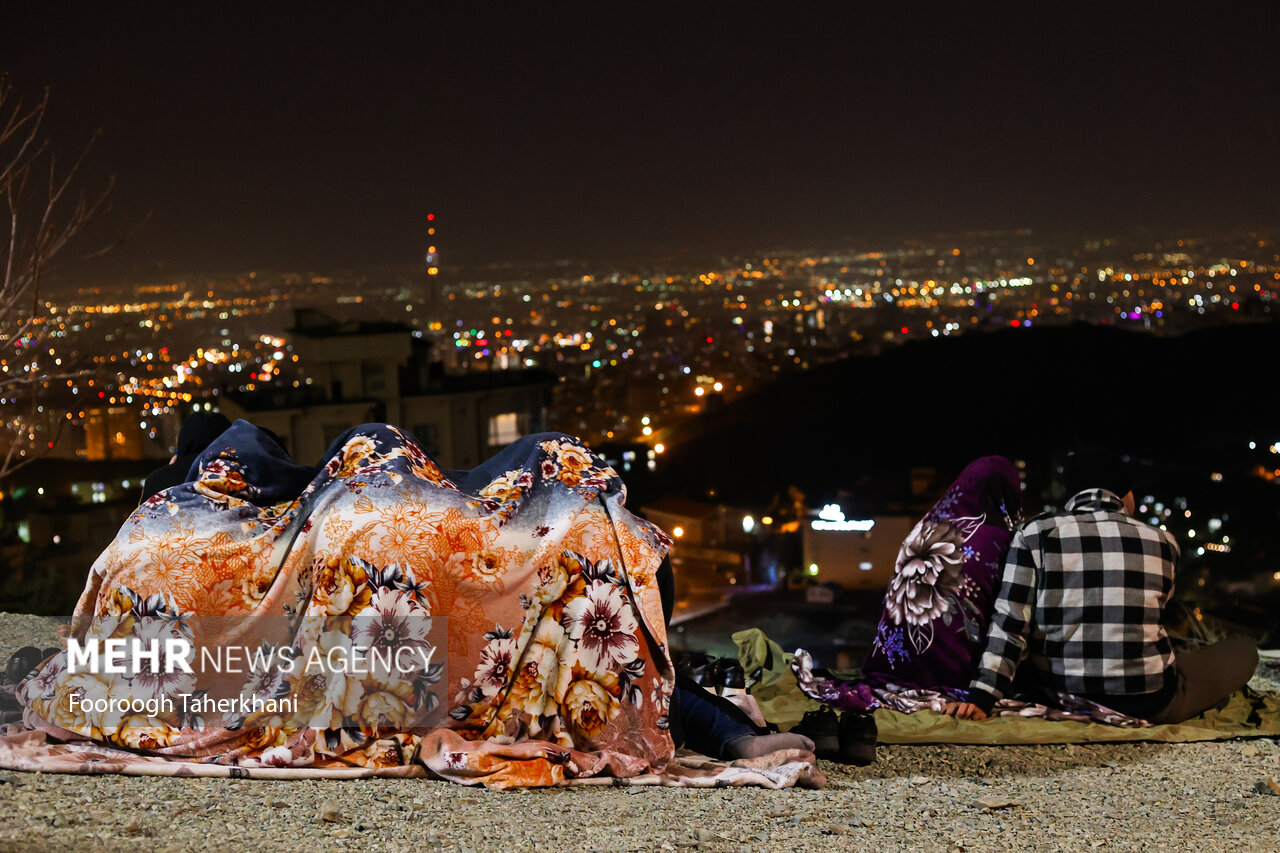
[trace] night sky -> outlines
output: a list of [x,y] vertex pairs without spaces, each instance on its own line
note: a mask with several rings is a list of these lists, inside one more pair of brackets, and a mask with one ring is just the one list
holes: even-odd
[[443,262],[638,255],[676,250],[724,252],[850,244],[949,230],[1025,227],[1103,234],[1109,229],[1269,226],[1280,222],[1280,69],[1270,36],[1277,20],[1209,7],[1193,12],[1144,4],[1071,13],[1059,3],[1011,16],[917,3],[897,12],[869,15],[856,3],[798,4],[803,10],[742,11],[743,4],[705,3],[696,15],[674,4],[491,5],[486,15],[443,10],[433,3],[414,13],[311,5],[28,3],[0,11],[0,66],[23,91],[53,87],[52,134],[66,151],[102,127],[92,166],[118,174],[116,208],[135,219],[152,216],[138,235],[95,269],[142,277],[263,269],[331,270],[415,264],[425,248],[426,213],[437,213]]

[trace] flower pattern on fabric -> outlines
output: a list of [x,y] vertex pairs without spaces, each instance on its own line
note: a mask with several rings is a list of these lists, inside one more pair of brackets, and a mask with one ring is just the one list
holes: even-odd
[[918,523],[901,547],[887,595],[888,613],[896,624],[926,626],[949,608],[948,596],[956,592],[960,585],[961,546],[963,542],[958,532],[946,522],[933,523],[923,521]]
[[148,649],[154,644],[158,654],[153,658],[139,656],[141,665],[129,679],[130,689],[128,695],[141,700],[172,696],[191,691],[195,684],[195,676],[176,665],[167,650],[165,641],[169,639],[182,639],[182,632],[174,628],[172,622],[149,616],[135,621],[130,646],[138,646],[142,650]]
[[508,632],[498,630],[488,644],[481,650],[479,663],[475,676],[475,684],[485,697],[493,696],[506,685],[512,675],[516,649],[515,642]]
[[891,628],[881,621],[874,641],[882,650],[891,663],[898,663],[906,660],[907,656],[903,642],[903,630]]
[[542,442],[540,447],[550,455],[541,463],[541,473],[544,479],[554,478],[567,487],[578,488],[596,493],[605,491],[613,481],[618,481],[618,475],[611,466],[599,464],[600,460],[588,449],[579,442],[561,439]]
[[47,719],[53,724],[83,736],[95,739],[104,739],[115,732],[115,728],[97,725],[96,715],[91,711],[91,704],[109,699],[111,695],[111,686],[104,676],[84,671],[72,674],[68,673],[60,678],[53,697],[45,705],[48,709]]
[[926,517],[927,520],[934,522],[950,520],[953,516],[961,497],[960,491],[954,483],[932,508]]
[[[562,656],[562,644],[566,636],[562,626],[551,620],[541,620],[525,653],[521,658],[513,679],[510,703],[512,710],[518,713],[527,713],[534,719],[547,714],[549,701],[554,712],[554,689],[557,682]],[[540,722],[535,726],[541,728]]]
[[431,646],[427,639],[432,623],[428,612],[411,593],[393,588],[381,588],[365,608],[352,620],[351,637],[353,644],[368,650],[375,671],[387,678],[391,675],[388,662],[408,652],[412,660],[431,651]]
[[635,657],[639,646],[636,636],[637,622],[616,586],[606,582],[595,581],[587,588],[585,596],[576,599],[565,608],[565,616],[570,638],[576,643],[585,663],[593,669],[614,669]]
[[566,710],[571,730],[589,739],[599,736],[605,727],[617,714],[619,707],[617,700],[609,690],[597,681],[588,679],[573,681],[567,691],[562,704]]

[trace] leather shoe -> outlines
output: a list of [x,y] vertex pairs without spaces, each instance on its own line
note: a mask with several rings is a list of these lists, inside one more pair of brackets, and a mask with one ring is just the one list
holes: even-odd
[[746,691],[745,674],[739,662],[732,658],[721,658],[716,661],[714,668],[714,688],[719,695],[734,695]]
[[678,655],[675,661],[676,672],[692,681],[700,686],[713,687],[713,674],[714,660],[701,652],[683,652]]
[[814,742],[816,757],[830,760],[839,760],[840,751],[839,726],[837,715],[829,708],[825,707],[805,713],[799,725],[792,729],[792,733],[804,735]]
[[866,712],[846,711],[840,716],[838,732],[838,759],[841,763],[859,766],[866,766],[876,761],[876,746],[878,731],[873,714]]
[[27,677],[45,658],[41,651],[33,646],[26,646],[11,655],[7,663],[5,674],[6,683],[17,684]]

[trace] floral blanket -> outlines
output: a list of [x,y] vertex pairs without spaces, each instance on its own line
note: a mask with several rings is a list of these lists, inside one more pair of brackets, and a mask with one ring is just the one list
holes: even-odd
[[423,775],[500,787],[652,779],[669,783],[720,776],[719,784],[821,784],[806,757],[780,755],[751,767],[674,761],[667,714],[674,684],[655,573],[670,542],[661,530],[626,511],[624,488],[616,473],[576,440],[555,433],[523,438],[471,472],[444,472],[409,435],[387,424],[357,426],[334,442],[326,463],[317,469],[296,465],[267,434],[239,420],[196,460],[187,481],[140,504],[94,565],[69,627],[67,649],[48,660],[18,688],[25,731],[0,737],[0,764],[17,769],[209,775]]

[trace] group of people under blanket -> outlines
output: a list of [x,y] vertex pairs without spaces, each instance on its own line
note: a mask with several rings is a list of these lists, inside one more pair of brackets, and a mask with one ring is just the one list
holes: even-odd
[[[1257,668],[1257,649],[1247,638],[1233,637],[1196,649],[1175,651],[1163,622],[1173,594],[1179,547],[1173,535],[1136,517],[1131,467],[1123,457],[1092,447],[1069,453],[1062,472],[1067,498],[1061,510],[1025,519],[1019,473],[1012,463],[996,455],[969,464],[902,544],[885,598],[873,645],[862,667],[863,683],[879,688],[934,691],[946,697],[945,712],[962,719],[985,720],[1000,699],[1015,693],[1049,703],[1064,693],[1151,723],[1177,723],[1217,705],[1247,682]],[[691,684],[677,684],[672,716],[689,746],[717,757],[743,757],[785,747],[813,748],[801,735],[767,735],[733,707]],[[175,459],[147,480],[144,497],[183,480],[192,461],[229,424],[221,415],[203,415],[186,422]],[[658,576],[668,620],[673,597],[669,561]]]
[[[779,750],[796,749],[812,752],[815,748],[813,741],[801,733],[777,732],[776,727],[761,726],[738,706],[681,674],[677,676],[670,701],[669,730],[675,744],[717,758],[731,760],[756,757]],[[221,413],[204,412],[191,415],[183,424],[173,456],[168,464],[152,472],[144,482],[141,499],[144,504],[166,490],[188,481],[199,474],[191,468],[197,466],[203,453],[232,426]],[[654,576],[660,593],[664,621],[669,623],[675,604],[675,581],[669,558],[664,560]],[[273,432],[259,427],[259,431],[274,440],[279,441]]]

